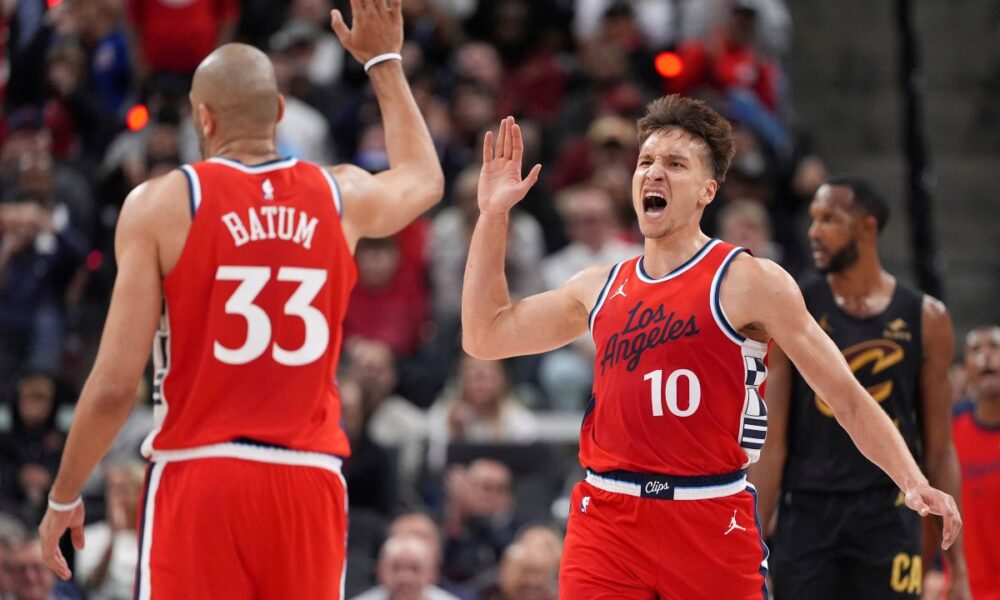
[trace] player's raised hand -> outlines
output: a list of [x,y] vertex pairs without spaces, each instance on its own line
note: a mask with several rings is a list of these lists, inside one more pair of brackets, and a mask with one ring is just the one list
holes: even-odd
[[75,549],[80,550],[84,548],[84,508],[82,503],[67,511],[54,510],[51,506],[45,514],[39,528],[39,538],[43,560],[61,579],[68,581],[72,578],[72,573],[59,547],[59,542],[66,529],[70,530],[72,543]]
[[351,53],[354,58],[363,64],[372,58],[380,54],[400,52],[403,40],[403,20],[401,10],[402,0],[351,0],[352,26],[348,28],[342,13],[335,9],[331,11],[331,27],[343,46]]
[[956,503],[953,497],[926,484],[922,484],[914,487],[906,492],[904,498],[908,507],[917,512],[922,516],[933,514],[941,516],[943,520],[942,535],[942,549],[947,549],[955,542],[962,528],[962,520]]
[[482,212],[506,213],[518,202],[523,199],[527,192],[537,181],[541,166],[537,163],[525,178],[521,177],[524,144],[520,128],[512,117],[507,117],[501,121],[495,144],[492,131],[487,132],[484,139],[483,156],[483,163],[478,186],[478,199],[479,207]]

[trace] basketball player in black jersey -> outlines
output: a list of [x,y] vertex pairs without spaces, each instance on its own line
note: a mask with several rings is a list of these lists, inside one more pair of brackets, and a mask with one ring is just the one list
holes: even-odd
[[[861,455],[824,400],[815,394],[777,346],[771,350],[766,398],[770,430],[761,459],[749,472],[758,489],[761,523],[770,524],[777,504],[777,523],[770,541],[772,552],[770,563],[776,600],[871,599],[919,598],[922,585],[921,516],[907,509],[895,484]],[[948,369],[953,357],[954,333],[950,318],[943,303],[903,284],[881,267],[876,243],[888,217],[888,207],[873,186],[859,178],[845,177],[831,179],[818,190],[810,207],[812,222],[809,233],[814,263],[820,275],[800,285],[809,311],[842,351],[856,377],[893,420],[931,484],[959,498],[959,470],[951,437]],[[960,539],[947,553],[954,578],[950,599],[970,598]]]

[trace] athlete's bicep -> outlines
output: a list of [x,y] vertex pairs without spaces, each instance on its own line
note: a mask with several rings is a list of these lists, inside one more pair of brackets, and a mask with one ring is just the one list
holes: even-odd
[[928,460],[933,460],[938,453],[946,451],[951,444],[951,390],[948,372],[952,362],[954,351],[954,331],[951,319],[944,305],[936,299],[924,297],[922,313],[923,349],[923,360],[920,371],[920,381],[924,438]]
[[527,297],[500,310],[492,320],[486,331],[480,332],[474,337],[463,337],[463,345],[466,351],[479,358],[494,359],[545,352],[564,346],[588,331],[589,314],[609,272],[609,267],[596,267],[580,272],[560,288]]
[[91,377],[92,384],[99,385],[102,390],[114,397],[118,397],[127,392],[131,398],[145,368],[162,306],[162,296],[160,274],[154,229],[156,221],[149,214],[149,208],[142,205],[142,192],[136,190],[125,203],[118,224],[115,238],[117,273],[100,346]]

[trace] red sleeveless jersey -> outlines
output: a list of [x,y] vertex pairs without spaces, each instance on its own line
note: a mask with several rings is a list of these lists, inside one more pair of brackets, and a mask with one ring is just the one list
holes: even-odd
[[975,599],[1000,600],[1000,572],[996,569],[997,559],[1000,554],[1000,513],[997,509],[1000,504],[1000,427],[986,425],[976,418],[974,402],[966,401],[954,408],[952,425],[953,437],[962,475],[961,491],[964,545],[970,585]]
[[719,301],[719,285],[733,259],[744,250],[713,239],[683,265],[657,280],[645,274],[641,255],[614,266],[589,318],[596,349],[593,394],[581,430],[580,459],[583,466],[597,472],[620,470],[680,476],[714,475],[741,470],[758,459],[766,434],[766,410],[762,397],[767,345],[740,336],[726,318]]
[[225,158],[215,158],[181,168],[188,179],[193,219],[181,256],[163,283],[166,304],[154,348],[154,411],[158,425],[144,447],[145,452],[186,449],[243,439],[292,449],[348,456],[350,446],[341,425],[340,402],[334,379],[342,337],[341,325],[357,269],[341,228],[342,199],[333,176],[319,166],[289,158],[251,167]]

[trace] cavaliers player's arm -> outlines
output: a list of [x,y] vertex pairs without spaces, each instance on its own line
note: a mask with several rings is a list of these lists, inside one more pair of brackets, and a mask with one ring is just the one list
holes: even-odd
[[558,289],[531,296],[512,304],[505,274],[505,252],[510,211],[537,180],[540,165],[536,165],[522,181],[521,174],[523,143],[520,130],[512,117],[501,120],[495,148],[493,132],[487,132],[484,140],[483,163],[478,190],[480,214],[471,238],[462,291],[462,337],[464,351],[477,358],[494,359],[545,352],[567,344],[587,331],[590,310],[610,272],[610,267],[595,267],[583,270]]
[[[923,360],[920,371],[920,396],[926,473],[931,484],[950,494],[959,502],[961,489],[959,465],[952,438],[951,417],[951,391],[948,371],[953,360],[955,339],[952,321],[944,304],[935,298],[924,295],[921,320]],[[954,582],[967,586],[967,573],[960,537],[947,553]]]
[[[186,182],[179,170],[141,185],[126,198],[117,226],[115,238],[117,274],[100,346],[94,365],[82,390],[56,478],[49,495],[54,502],[66,504],[78,499],[85,480],[105,453],[133,408],[136,391],[147,362],[162,306],[161,272],[157,246],[157,230],[174,225],[175,214],[188,219],[187,202],[175,200],[186,198]],[[47,511],[39,529],[43,555],[46,562],[60,577],[67,579],[72,575],[58,548],[59,539],[67,528],[71,529],[74,546],[81,549],[83,541],[83,509],[78,507],[72,511]],[[174,211],[167,213],[162,211],[164,204],[171,204]]]
[[[396,233],[440,200],[443,194],[444,176],[428,128],[412,94],[400,60],[386,60],[371,67],[368,75],[380,108],[390,169],[373,175],[353,165],[339,165],[331,169],[340,187],[344,206],[342,223],[351,251],[361,237],[384,237]],[[399,52],[403,37],[401,0],[392,0],[388,3],[352,0],[353,27],[348,29],[339,10],[332,11],[332,28],[345,48],[362,64],[381,53]]]
[[776,343],[769,349],[765,401],[767,406],[768,428],[767,439],[758,461],[750,466],[748,477],[757,489],[759,517],[766,533],[772,533],[774,525],[774,515],[782,487],[783,471],[787,457],[787,445],[789,410],[792,388],[791,365],[787,357]]
[[883,470],[905,494],[906,504],[924,516],[931,513],[944,516],[943,548],[951,547],[961,528],[961,520],[955,500],[949,495],[930,486],[913,458],[902,437],[889,418],[854,377],[840,351],[809,313],[796,283],[779,265],[767,260],[754,258],[744,254],[737,257],[723,282],[720,294],[723,307],[735,327],[752,337],[762,339],[773,338],[814,391],[826,400],[838,421],[864,455]]

